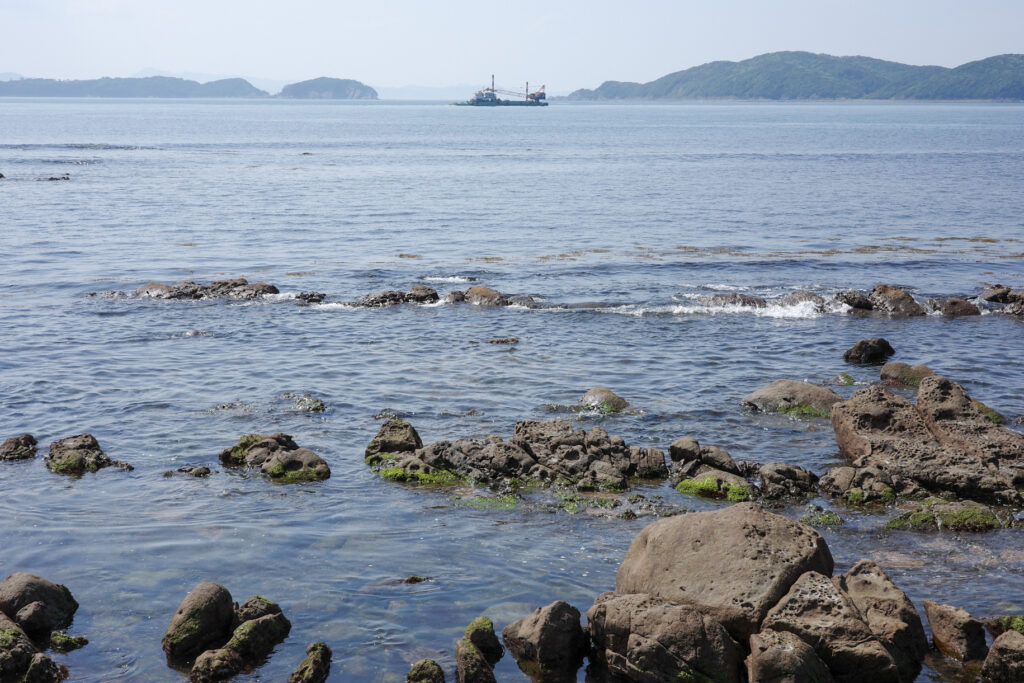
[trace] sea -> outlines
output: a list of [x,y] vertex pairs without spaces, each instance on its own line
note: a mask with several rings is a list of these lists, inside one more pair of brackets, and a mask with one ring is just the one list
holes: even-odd
[[[585,612],[599,594],[614,589],[616,570],[636,534],[657,517],[623,518],[609,508],[560,506],[552,494],[533,491],[513,505],[480,504],[488,490],[420,488],[384,480],[363,462],[363,451],[386,416],[402,416],[426,441],[511,434],[517,419],[565,419],[584,429],[597,425],[635,445],[662,448],[683,435],[727,449],[735,459],[796,463],[820,475],[842,461],[828,420],[750,413],[739,399],[781,377],[828,385],[844,396],[879,379],[879,367],[845,364],[842,353],[860,338],[885,337],[901,362],[928,364],[1024,429],[1024,321],[988,309],[976,317],[893,319],[852,314],[846,306],[779,305],[785,294],[808,289],[831,301],[835,292],[886,283],[906,287],[917,299],[974,295],[995,282],[1024,288],[1024,106],[1010,104],[794,103],[579,104],[555,101],[547,108],[467,108],[445,103],[2,99],[0,117],[0,438],[31,432],[41,444],[38,458],[0,464],[0,575],[27,570],[68,586],[80,605],[70,632],[90,639],[87,647],[55,658],[79,681],[185,681],[165,660],[159,642],[179,602],[199,581],[218,581],[240,602],[256,593],[280,604],[293,630],[263,666],[237,680],[284,681],[314,640],[333,648],[332,681],[401,682],[413,661],[432,657],[454,678],[454,643],[471,619],[486,614],[498,629],[559,598]],[[913,533],[883,528],[899,509],[856,510],[820,498],[809,502],[840,513],[843,525],[821,529],[841,572],[864,557],[875,559],[919,607],[927,599],[962,606],[977,616],[1024,613],[1024,547],[1020,531]],[[284,486],[219,464],[218,454],[245,434],[283,432],[327,459],[333,475],[323,482]],[[446,292],[478,285],[536,298],[544,307],[486,308],[463,304],[352,306],[364,294],[418,285]],[[157,300],[130,296],[143,283],[237,278],[273,283],[281,292],[259,300]],[[92,433],[109,456],[135,465],[74,478],[48,473],[42,461],[50,441]],[[666,482],[637,485],[633,492],[685,512],[726,505],[682,496]],[[578,408],[579,396],[593,386],[609,387],[631,403],[611,416]],[[766,298],[765,308],[706,305],[703,295],[734,292]],[[956,681],[955,671],[932,659],[920,681]],[[499,681],[528,681],[508,654],[495,669]],[[294,398],[309,393],[324,401],[323,413],[304,412]],[[175,471],[202,464],[215,472],[202,480]],[[311,306],[294,297],[310,290],[327,296]],[[780,511],[798,519],[807,510],[795,503]]]

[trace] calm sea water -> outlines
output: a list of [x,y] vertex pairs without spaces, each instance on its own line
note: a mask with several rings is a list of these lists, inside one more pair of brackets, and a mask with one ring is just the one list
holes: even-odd
[[[906,363],[927,363],[1012,419],[1024,414],[1024,323],[999,315],[895,321],[774,305],[758,311],[701,307],[696,295],[736,290],[775,299],[800,288],[830,293],[885,282],[912,287],[917,297],[974,294],[986,283],[1024,284],[1024,107],[993,105],[803,104],[565,105],[536,109],[481,110],[440,104],[0,100],[0,346],[0,438],[31,431],[42,444],[89,430],[111,457],[134,463],[134,473],[105,471],[76,480],[49,474],[38,459],[0,466],[0,574],[28,570],[69,586],[81,605],[71,632],[88,636],[90,646],[60,658],[78,680],[183,680],[164,661],[159,641],[179,601],[200,580],[222,582],[239,601],[255,592],[280,602],[294,629],[267,664],[244,680],[284,680],[314,639],[335,649],[332,681],[402,681],[412,660],[432,656],[452,674],[454,641],[471,618],[487,613],[499,628],[560,597],[585,610],[599,593],[614,588],[614,573],[634,535],[650,521],[543,512],[527,504],[511,510],[480,510],[458,504],[458,492],[413,489],[379,480],[361,460],[383,410],[403,414],[427,440],[510,433],[516,419],[561,417],[624,435],[628,443],[662,447],[683,434],[728,448],[736,458],[789,461],[822,473],[839,459],[828,422],[747,414],[739,397],[779,377],[825,382],[846,370],[862,383],[877,380],[877,369],[844,366],[841,353],[859,338],[885,336]],[[881,531],[887,517],[842,510],[846,526],[824,532],[841,571],[863,556],[875,558],[913,599],[953,602],[979,615],[1024,611],[1024,556],[1019,533],[916,535]],[[207,480],[161,476],[179,465],[216,464],[217,453],[246,432],[284,431],[328,460],[334,475],[324,483],[288,487],[223,469]],[[365,293],[420,284],[463,290],[469,281],[562,304],[599,303],[606,309],[538,310],[443,306],[361,310],[343,304]],[[89,293],[131,290],[148,281],[208,280],[239,276],[275,283],[283,295],[262,302],[154,301]],[[608,385],[632,402],[627,414],[605,417],[568,410],[587,387]],[[324,415],[296,412],[284,392],[313,392],[329,405]],[[713,506],[683,497],[664,484],[641,490],[691,510]],[[325,305],[302,307],[289,297],[307,289],[329,294]],[[508,656],[498,667],[499,680],[524,680]],[[397,582],[412,573],[433,578],[416,586]],[[509,335],[521,340],[512,348],[485,343]]]

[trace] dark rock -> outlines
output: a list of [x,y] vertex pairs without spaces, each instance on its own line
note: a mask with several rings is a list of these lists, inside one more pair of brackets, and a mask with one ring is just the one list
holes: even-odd
[[95,472],[103,468],[114,466],[127,470],[133,469],[131,465],[123,462],[111,460],[101,449],[97,441],[91,434],[86,433],[79,435],[59,440],[50,444],[49,453],[44,460],[47,468],[54,473],[63,474],[80,475],[86,472]]
[[852,347],[845,352],[843,358],[847,363],[870,364],[881,363],[885,362],[887,358],[895,353],[893,348],[885,338],[874,338],[867,340],[860,340]]
[[373,464],[389,457],[393,457],[397,454],[410,453],[422,447],[423,443],[415,429],[411,424],[402,420],[392,419],[382,424],[376,435],[366,447],[364,455],[366,464]]
[[587,680],[602,681],[640,681],[654,683],[665,681],[739,681],[743,658],[742,649],[719,622],[687,605],[678,604],[645,594],[605,594],[599,596],[587,614],[589,628],[593,642],[592,665]]
[[562,681],[575,681],[577,672],[589,647],[589,641],[580,624],[580,613],[576,608],[562,601],[557,601],[545,607],[538,608],[530,615],[507,626],[502,633],[502,639],[517,662],[519,668],[536,682],[556,683]]
[[257,619],[264,616],[283,613],[279,605],[263,597],[254,595],[248,598],[242,605],[235,608],[235,624],[238,625],[245,622]]
[[489,344],[509,344],[507,345],[517,344],[520,340],[516,337],[507,337],[505,338],[493,338],[489,340]]
[[484,615],[475,619],[467,626],[464,635],[480,652],[488,663],[492,668],[502,657],[505,651],[494,632],[493,622]]
[[842,400],[840,396],[828,388],[797,380],[780,379],[743,397],[742,402],[747,408],[764,412],[779,412],[796,416],[827,417],[833,404]]
[[699,458],[701,462],[709,467],[735,475],[740,475],[740,472],[735,462],[727,451],[717,446],[705,446],[700,449]]
[[927,303],[931,311],[936,311],[947,317],[955,317],[980,315],[980,309],[975,305],[963,299],[957,298],[947,298],[943,299],[930,299]]
[[417,303],[421,304],[428,303],[435,303],[439,301],[439,295],[433,288],[422,285],[414,285],[405,296],[405,300],[410,303]]
[[1011,287],[996,284],[983,291],[979,296],[979,298],[985,301],[996,303],[1008,303],[1011,291]]
[[456,683],[496,683],[492,667],[477,647],[467,638],[463,638],[456,642],[455,652],[456,666]]
[[605,413],[613,413],[623,411],[630,403],[610,390],[603,387],[595,387],[588,390],[579,400],[579,404],[586,407],[593,408]]
[[43,653],[39,652],[34,655],[24,676],[19,683],[57,683],[68,678],[69,674],[66,668],[56,663]]
[[507,300],[501,293],[493,289],[484,286],[476,285],[466,290],[464,300],[469,303],[475,305],[489,307],[507,305]]
[[24,572],[15,572],[0,583],[0,611],[15,622],[31,636],[47,639],[51,631],[69,626],[78,607],[77,603],[69,590],[65,586],[51,582],[44,578]]
[[526,295],[515,295],[507,298],[507,305],[512,306],[517,306],[529,309],[536,309],[541,308],[541,304],[535,297]]
[[76,650],[88,645],[88,639],[80,636],[71,636],[66,633],[60,632],[55,632],[50,634],[49,642],[51,649],[57,652],[68,652]]
[[761,480],[761,495],[765,498],[771,499],[794,498],[802,499],[815,496],[818,477],[812,473],[798,466],[781,463],[767,463],[759,469],[759,476]]
[[235,279],[215,281],[205,285],[189,281],[180,282],[173,285],[169,285],[158,283],[147,283],[134,291],[134,296],[164,299],[195,299],[230,298],[244,300],[250,300],[262,297],[269,294],[276,294],[280,291],[274,286],[265,282],[249,283],[244,277]]
[[273,647],[285,639],[290,631],[291,624],[281,612],[268,614],[242,623],[235,628],[229,641],[224,647],[238,653],[246,666],[256,665],[272,651]]
[[312,291],[302,292],[296,294],[295,299],[301,303],[306,304],[316,304],[321,303],[325,300],[327,295],[323,293]]
[[752,683],[829,683],[833,681],[832,675],[811,646],[792,633],[766,629],[750,637],[750,653],[746,661],[748,680]]
[[387,290],[380,292],[367,295],[358,301],[356,305],[367,307],[385,307],[407,302],[405,293],[395,290]]
[[928,366],[920,364],[912,366],[898,361],[889,361],[882,368],[880,374],[881,381],[889,385],[896,386],[903,386],[917,388],[924,377],[931,376],[935,374]]
[[307,647],[306,657],[288,679],[288,683],[324,683],[328,677],[333,654],[330,648],[323,642],[314,642]]
[[928,651],[928,644],[920,617],[906,594],[898,588],[876,563],[868,559],[862,559],[847,572],[833,578],[833,582],[851,598],[871,631],[882,643],[893,657],[900,674],[900,680],[906,683],[915,680],[920,672],[922,663]]
[[177,664],[186,664],[211,647],[215,648],[224,644],[231,635],[235,615],[231,594],[223,587],[213,582],[206,582],[197,585],[185,598],[178,608],[162,640],[162,647],[171,662]]
[[670,459],[674,462],[686,462],[699,460],[700,452],[701,448],[699,442],[694,437],[683,437],[671,443],[669,450]]
[[446,683],[444,673],[440,666],[434,660],[426,659],[422,659],[415,662],[407,675],[406,683]]
[[1024,318],[1024,298],[1023,298],[1015,302],[1007,305],[1002,312],[1011,315],[1022,318]]
[[987,683],[1020,683],[1024,678],[1024,636],[1016,631],[1008,631],[995,639],[984,661],[981,673],[983,680]]
[[869,298],[861,292],[853,290],[835,293],[835,299],[840,302],[849,306],[854,309],[864,310],[868,311],[873,310],[874,306]]
[[824,312],[826,308],[826,304],[824,299],[816,293],[808,291],[796,291],[785,295],[777,302],[781,306],[794,306],[806,303],[811,303],[816,312]]
[[330,477],[330,468],[322,458],[308,449],[298,447],[289,434],[277,433],[272,435],[256,434],[243,435],[236,445],[221,452],[219,459],[225,466],[236,467],[259,468],[261,473],[276,481],[287,483],[325,479]]
[[1024,635],[1024,615],[1005,615],[1007,616],[992,617],[985,620],[984,625],[995,638],[1010,630],[1016,630]]
[[1007,524],[989,507],[974,501],[944,501],[940,499],[932,498],[916,505],[913,509],[898,516],[887,523],[885,528],[894,529],[906,529],[918,531],[929,531],[940,530],[978,532],[1001,528]]
[[225,648],[220,648],[203,651],[196,659],[190,671],[190,683],[210,683],[226,680],[241,672],[245,665],[242,656],[236,651]]
[[699,302],[706,306],[713,307],[720,307],[733,306],[753,308],[764,308],[767,304],[764,298],[755,296],[732,292],[734,293],[717,293],[709,295],[705,295],[698,298]]
[[985,659],[988,649],[982,624],[961,608],[925,600],[923,604],[932,632],[933,642],[938,650],[947,656],[960,661],[981,660]]
[[816,653],[829,669],[836,681],[881,681],[900,682],[899,673],[893,658],[884,645],[874,635],[851,598],[837,587],[827,576],[815,571],[808,571],[799,577],[784,597],[769,610],[762,624],[762,628],[793,633],[813,647]]
[[913,298],[909,293],[896,287],[879,284],[869,293],[869,298],[875,310],[884,312],[894,317],[907,317],[925,315],[925,311]]
[[0,613],[0,680],[4,683],[19,683],[29,668],[36,653],[36,648],[27,634],[13,621],[7,617],[5,613]]
[[198,466],[189,468],[187,474],[190,476],[198,478],[203,478],[207,477],[211,475],[211,468],[204,466]]
[[457,290],[453,290],[445,293],[443,301],[451,304],[464,302],[466,300],[465,293]]
[[294,410],[301,412],[314,413],[322,413],[326,411],[326,406],[323,400],[309,392],[300,394],[290,393],[281,394],[280,398],[291,399]]
[[35,457],[37,441],[32,435],[27,433],[20,436],[8,438],[0,445],[0,460],[8,460],[29,459]]
[[644,528],[634,540],[617,573],[615,594],[648,593],[655,597],[689,606],[717,619],[741,642],[757,631],[763,618],[802,574],[808,571],[817,571],[827,576],[832,574],[833,561],[827,546],[821,536],[811,528],[782,516],[769,513],[753,503],[741,503],[721,510],[691,513],[658,521]]
[[[839,467],[830,469],[819,482],[822,491],[830,496],[842,498],[846,503],[856,506],[867,504],[884,503],[893,503],[897,495],[897,487],[891,475],[878,467],[869,465],[865,467]],[[909,480],[899,493],[909,494],[918,488]]]

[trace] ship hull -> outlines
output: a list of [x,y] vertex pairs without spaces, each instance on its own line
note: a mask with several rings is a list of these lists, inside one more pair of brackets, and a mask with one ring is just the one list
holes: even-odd
[[548,106],[548,102],[530,101],[500,101],[488,102],[484,101],[480,102],[471,101],[454,103],[457,106],[497,107],[503,107],[507,106],[518,107],[529,107]]

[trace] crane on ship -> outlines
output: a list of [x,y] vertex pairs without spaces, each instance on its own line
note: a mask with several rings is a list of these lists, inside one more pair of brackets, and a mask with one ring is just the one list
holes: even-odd
[[483,91],[489,92],[522,98],[535,101],[541,101],[546,99],[545,89],[545,85],[541,85],[539,89],[531,93],[529,87],[529,81],[526,82],[524,92],[513,91],[495,88],[494,76],[492,73],[492,80],[490,88]]

